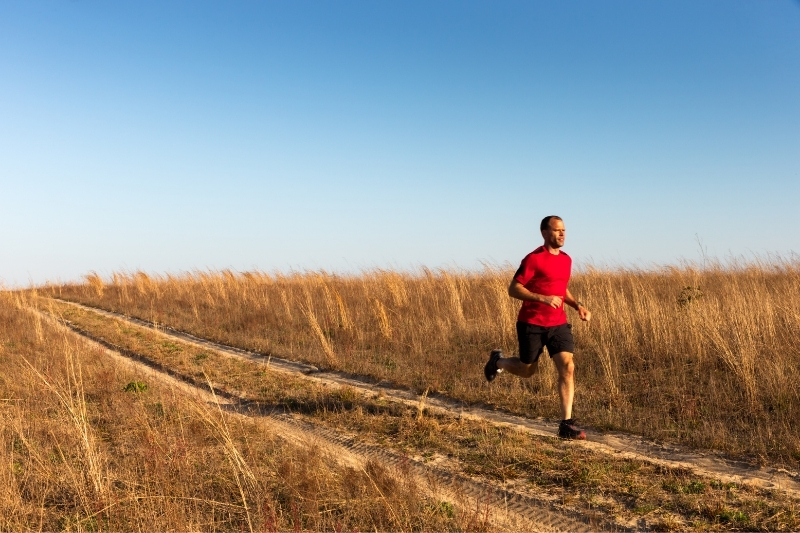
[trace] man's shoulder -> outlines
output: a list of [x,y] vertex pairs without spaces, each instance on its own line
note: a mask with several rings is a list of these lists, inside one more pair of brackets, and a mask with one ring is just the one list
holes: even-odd
[[[546,252],[549,254],[544,246],[540,246],[528,254],[525,258],[526,259],[543,254]],[[565,252],[563,250],[559,250],[559,253],[553,257],[562,256],[567,259],[571,260],[571,257]]]
[[538,247],[527,255],[526,257],[528,257],[540,254],[546,251],[544,247],[545,246],[540,246]]
[[540,257],[542,252],[546,250],[542,245],[526,255],[521,261],[521,265],[528,265],[537,263]]

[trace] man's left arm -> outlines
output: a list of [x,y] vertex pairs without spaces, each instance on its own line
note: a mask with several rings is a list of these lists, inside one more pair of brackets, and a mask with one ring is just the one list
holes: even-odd
[[591,313],[583,304],[573,297],[569,289],[567,289],[565,298],[564,303],[574,308],[579,314],[581,320],[589,322],[591,319]]

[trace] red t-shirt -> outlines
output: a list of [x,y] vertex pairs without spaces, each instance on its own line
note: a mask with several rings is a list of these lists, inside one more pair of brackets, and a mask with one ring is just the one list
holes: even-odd
[[[559,296],[565,298],[571,271],[571,258],[563,251],[556,255],[551,254],[544,246],[540,246],[523,259],[519,268],[513,277],[532,293],[548,296]],[[557,309],[540,302],[523,301],[518,317],[518,321],[546,327],[558,326],[567,323],[567,319],[563,304]]]

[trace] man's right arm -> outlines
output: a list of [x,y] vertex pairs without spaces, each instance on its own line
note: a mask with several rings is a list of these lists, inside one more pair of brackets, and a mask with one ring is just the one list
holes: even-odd
[[524,301],[540,302],[557,309],[562,305],[563,299],[558,296],[548,296],[532,293],[514,277],[508,289],[509,296]]

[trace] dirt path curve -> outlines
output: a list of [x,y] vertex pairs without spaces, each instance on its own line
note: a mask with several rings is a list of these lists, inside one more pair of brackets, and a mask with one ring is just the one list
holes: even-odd
[[[55,299],[79,308],[153,329],[165,336],[177,339],[224,354],[264,363],[273,370],[297,375],[301,374],[314,381],[335,386],[350,386],[364,393],[380,394],[389,399],[417,406],[423,400],[427,408],[463,418],[489,421],[537,435],[552,437],[556,430],[556,423],[540,419],[531,419],[480,406],[471,406],[445,397],[429,395],[426,399],[409,390],[394,388],[384,382],[372,383],[366,378],[333,371],[322,371],[311,365],[264,355],[217,343],[158,324],[101,309],[63,300]],[[731,460],[714,451],[702,451],[674,445],[659,444],[637,436],[616,432],[600,432],[586,428],[587,440],[571,444],[618,457],[640,460],[672,468],[688,469],[698,475],[711,477],[724,482],[746,483],[760,488],[778,490],[800,499],[800,473],[780,468],[755,466],[743,461]]]
[[300,446],[318,446],[326,455],[340,465],[361,469],[371,460],[381,463],[390,470],[412,476],[434,501],[458,502],[467,513],[473,513],[481,520],[486,512],[492,531],[562,532],[629,531],[632,525],[609,522],[594,516],[570,516],[570,511],[557,502],[505,487],[501,484],[472,479],[460,474],[443,458],[429,462],[420,457],[412,457],[381,447],[360,442],[355,434],[350,435],[298,419],[282,410],[256,407],[251,403],[220,391],[214,392],[187,382],[174,375],[151,366],[136,357],[110,348],[107,344],[41,311],[30,309],[43,319],[71,334],[78,334],[86,341],[96,346],[119,365],[135,372],[151,382],[158,382],[177,392],[198,402],[218,407],[231,414],[253,420],[271,434]]

